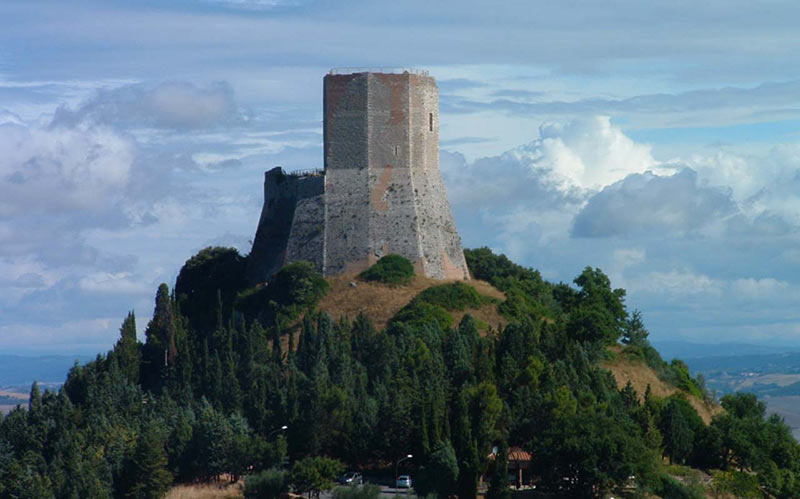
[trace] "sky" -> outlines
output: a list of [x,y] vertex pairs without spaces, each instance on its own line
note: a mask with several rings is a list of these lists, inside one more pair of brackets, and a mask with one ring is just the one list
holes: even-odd
[[468,1],[305,1],[301,0],[71,1],[4,0],[0,5],[0,353],[92,354],[108,350],[115,343],[123,317],[134,309],[141,334],[151,314],[158,283],[173,284],[183,262],[208,245],[224,245],[249,253],[261,209],[263,172],[278,165],[290,170],[322,167],[322,77],[332,68],[422,68],[437,79],[440,93],[440,166],[464,247],[487,246],[541,272],[545,279],[570,283],[586,266],[599,267],[611,278],[612,286],[626,288],[628,310],[639,309],[654,341],[747,342],[800,348],[800,47],[798,2],[729,0],[650,2],[626,0],[472,2]]

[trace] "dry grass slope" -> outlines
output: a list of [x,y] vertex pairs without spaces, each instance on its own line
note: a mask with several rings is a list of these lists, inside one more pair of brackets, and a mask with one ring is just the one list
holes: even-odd
[[[448,281],[416,276],[409,285],[393,287],[384,284],[357,280],[355,275],[342,275],[329,278],[330,290],[318,305],[318,310],[327,312],[336,320],[344,316],[353,321],[362,311],[370,318],[377,329],[382,329],[395,314],[421,292],[430,287],[454,281]],[[497,329],[498,324],[505,323],[505,319],[498,313],[496,305],[489,304],[476,309],[460,312],[450,312],[457,324],[467,311],[476,319]],[[505,300],[504,294],[484,281],[473,280],[466,283],[471,286],[480,294],[500,300]],[[356,287],[351,286],[350,282],[356,282]]]
[[243,480],[236,483],[217,483],[203,484],[181,485],[174,486],[166,495],[164,499],[236,499],[244,497],[243,492]]
[[[669,385],[660,379],[654,371],[643,362],[630,359],[618,354],[614,360],[602,363],[601,367],[608,369],[614,376],[619,389],[623,388],[629,380],[639,396],[641,401],[649,383],[652,393],[659,397],[666,397],[680,391],[676,388]],[[682,392],[706,424],[709,424],[713,416],[723,410],[718,406],[711,406],[688,393]],[[615,353],[619,354],[620,349],[614,348]]]

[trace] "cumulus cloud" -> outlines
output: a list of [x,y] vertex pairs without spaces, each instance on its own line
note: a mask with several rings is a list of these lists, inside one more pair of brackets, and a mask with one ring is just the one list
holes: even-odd
[[129,179],[135,155],[135,146],[133,142],[106,127],[82,126],[71,128],[42,128],[7,122],[0,127],[0,218],[21,215],[29,216],[42,213],[89,212],[100,212],[112,206]]
[[[214,154],[214,144],[225,142],[225,134],[215,127],[243,122],[227,83],[203,88],[176,82],[151,87],[132,85],[98,91],[75,108],[59,107],[51,118],[26,119],[7,111],[0,111],[0,303],[6,325],[18,322],[26,332],[30,323],[49,324],[46,328],[72,334],[70,324],[85,324],[95,315],[116,316],[150,296],[158,282],[174,280],[172,273],[202,240],[214,235],[216,219],[227,217],[239,200],[229,192],[225,201],[215,201],[214,186],[198,186],[208,174],[221,178],[223,172],[243,166],[233,145]],[[25,341],[34,344],[41,335],[31,332]],[[204,226],[211,234],[191,229],[195,224]],[[232,229],[229,219],[218,232]],[[240,211],[235,216],[246,219]]]
[[638,173],[652,168],[656,163],[651,154],[649,145],[636,143],[629,138],[617,127],[613,126],[606,115],[577,119],[566,122],[546,123],[539,128],[539,138],[509,153],[521,161],[527,162],[530,168],[542,174],[547,181],[562,191],[575,188],[595,190],[621,179],[632,173]]
[[575,218],[572,228],[572,235],[578,237],[607,237],[631,234],[662,233],[691,234],[718,224],[739,211],[728,191],[702,185],[698,180],[697,173],[687,168],[671,176],[659,176],[649,172],[642,174],[633,174],[605,188],[590,198],[585,206]]
[[73,126],[78,123],[88,122],[114,125],[179,129],[197,129],[241,122],[245,119],[236,107],[231,86],[225,82],[217,82],[203,89],[187,82],[172,81],[151,87],[140,84],[100,90],[74,110],[62,105],[57,111],[53,119],[53,126]]

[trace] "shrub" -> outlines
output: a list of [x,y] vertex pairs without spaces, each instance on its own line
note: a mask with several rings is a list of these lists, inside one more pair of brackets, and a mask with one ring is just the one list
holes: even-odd
[[273,468],[245,478],[245,484],[244,497],[247,499],[273,499],[278,498],[289,490],[289,483],[287,477],[287,473]]
[[432,323],[436,323],[441,330],[446,330],[452,327],[454,320],[442,307],[421,301],[416,299],[404,307],[392,318],[391,323],[394,326],[401,323],[414,327]]
[[316,270],[312,263],[301,261],[283,267],[277,274],[269,286],[272,299],[281,305],[303,308],[314,306],[325,294],[330,287],[325,280]]
[[289,321],[294,320],[303,310],[314,307],[329,289],[328,283],[316,270],[313,264],[301,261],[288,265],[280,270],[268,286],[258,286],[244,290],[238,294],[235,304],[236,310],[243,314],[248,321],[257,320],[263,324],[269,324],[276,320],[278,315]]
[[449,311],[459,311],[468,308],[476,308],[489,299],[485,299],[472,287],[462,282],[455,282],[431,287],[426,289],[419,294],[416,299],[433,305],[437,305]]
[[338,487],[332,492],[333,499],[377,499],[380,494],[380,486],[375,484],[365,484],[360,486],[356,485],[345,487]]
[[656,486],[654,491],[658,496],[671,499],[699,499],[704,497],[702,488],[695,484],[684,484],[670,476],[664,475]]
[[291,483],[295,493],[310,493],[318,496],[318,492],[332,488],[334,478],[343,472],[343,464],[337,460],[324,457],[307,457],[303,459],[295,462],[292,467],[291,476]]
[[414,268],[411,261],[399,255],[391,254],[383,257],[371,267],[359,274],[360,278],[367,281],[375,281],[394,286],[408,284],[414,276]]

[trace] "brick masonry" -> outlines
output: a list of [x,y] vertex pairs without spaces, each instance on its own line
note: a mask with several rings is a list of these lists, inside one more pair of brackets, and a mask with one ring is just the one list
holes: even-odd
[[250,276],[252,282],[266,281],[285,264],[300,260],[311,261],[325,275],[362,271],[388,253],[400,254],[414,262],[418,273],[441,279],[469,279],[469,274],[438,166],[438,91],[434,78],[419,74],[363,72],[343,75],[329,74],[324,79],[324,172],[307,175],[288,175],[278,168],[265,173],[265,200],[251,255]]

